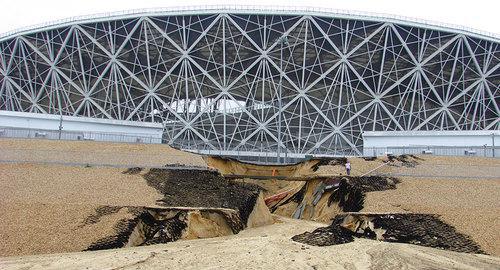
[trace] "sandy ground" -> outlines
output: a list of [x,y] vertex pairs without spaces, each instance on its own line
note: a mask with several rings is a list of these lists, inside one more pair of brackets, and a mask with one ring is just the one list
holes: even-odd
[[244,183],[248,183],[257,185],[263,188],[263,193],[265,197],[271,196],[271,195],[275,194],[284,189],[287,189],[297,181],[290,181],[278,180],[274,179],[263,181],[261,180],[245,178],[246,179],[236,179],[235,181]]
[[180,241],[159,245],[92,252],[43,255],[36,256],[0,258],[0,265],[4,269],[149,269],[310,269],[449,269],[498,269],[500,265],[500,258],[482,255],[465,254],[410,245],[389,243],[372,240],[360,239],[348,244],[324,247],[307,246],[290,240],[293,235],[322,226],[322,224],[300,220],[293,220],[281,218],[282,222],[273,225],[250,229],[241,232],[237,235],[207,239]]
[[86,167],[75,167],[56,165],[34,164],[0,164],[0,256],[35,254],[59,252],[78,251],[85,249],[91,243],[112,233],[114,224],[129,214],[124,210],[104,217],[96,224],[82,226],[84,220],[89,216],[95,213],[96,208],[103,205],[126,206],[155,206],[156,200],[163,197],[155,189],[147,185],[141,174],[131,175],[121,173],[125,170],[120,168]]
[[[418,159],[408,158],[411,161],[417,162],[417,167],[410,167],[404,166],[401,162],[397,161],[384,165],[388,158],[380,157],[373,161],[366,161],[361,158],[350,158],[352,170],[350,175],[357,176],[366,174],[373,175],[381,174],[386,175],[405,176],[410,175],[428,178],[428,177],[451,178],[485,178],[500,179],[500,159],[475,157],[455,157],[433,156],[418,156]],[[322,166],[314,173],[318,175],[345,175],[345,168],[342,166]]]
[[[162,205],[175,206],[222,207],[238,207],[245,199],[247,189],[227,188],[225,179],[218,179],[216,187],[211,173],[207,175],[200,172],[196,174],[179,171],[159,175],[157,186],[167,185],[163,191],[178,195],[168,200],[153,187],[144,177],[147,173],[150,181],[152,176],[150,170],[145,169],[135,174],[128,174],[126,168],[73,166],[67,166],[50,164],[0,163],[0,256],[5,256],[82,251],[98,240],[115,234],[115,226],[122,218],[132,218],[132,214],[126,209],[102,216],[94,224],[86,224],[86,220],[95,214],[98,208],[104,206],[142,206],[158,207],[157,200],[162,199]],[[261,220],[252,220],[254,226],[269,222],[260,210]],[[235,197],[219,195],[228,193]]]
[[79,251],[86,249],[89,245],[104,237],[114,234],[114,225],[120,220],[130,215],[124,208],[120,212],[101,217],[98,223],[86,225],[82,224],[84,220],[95,213],[96,205],[37,203],[2,203],[0,206],[0,256],[24,255]]
[[83,141],[68,141],[25,139],[12,139],[2,138],[0,141],[0,148],[2,152],[0,156],[0,161],[42,162],[50,162],[88,164],[94,165],[99,164],[125,166],[162,166],[166,164],[181,164],[185,165],[207,167],[201,156],[177,150],[164,144],[132,144],[101,142]]
[[[369,174],[379,174],[399,177],[402,182],[397,185],[397,189],[367,193],[363,212],[406,212],[432,214],[438,214],[445,221],[456,228],[460,232],[470,236],[487,252],[496,256],[500,256],[500,234],[497,230],[500,226],[500,167],[500,159],[476,157],[453,157],[419,156],[420,159],[409,159],[419,163],[414,167],[408,167],[399,162],[389,163],[390,165],[380,166],[388,159],[380,158],[374,161],[365,161],[360,158],[351,158],[352,170],[352,175],[361,175],[378,167],[378,169]],[[345,174],[343,166],[321,166],[317,173],[322,174],[334,173]]]
[[[6,256],[82,250],[87,244],[104,235],[109,234],[110,226],[129,213],[123,211],[103,217],[99,225],[81,226],[84,219],[95,212],[95,208],[102,205],[131,206],[152,206],[161,196],[156,190],[148,186],[140,174],[135,175],[123,174],[124,168],[50,165],[46,164],[5,163],[0,165],[0,256]],[[460,157],[437,157],[425,156],[414,169],[405,167],[398,163],[393,166],[384,165],[371,174],[377,174],[414,176],[401,176],[402,182],[396,190],[368,193],[364,211],[432,213],[441,215],[444,220],[475,240],[488,252],[500,257],[500,235],[497,229],[500,225],[500,204],[498,200],[500,193],[500,159]],[[185,164],[195,166],[207,166],[200,156],[182,152],[163,145],[125,144],[111,143],[0,139],[1,160],[13,160],[88,164],[101,163],[123,166],[161,166],[167,164]],[[196,252],[204,252],[203,244],[213,243],[213,249],[219,248],[230,255],[234,255],[228,245],[241,246],[240,235],[244,237],[248,233],[244,231],[225,244],[227,238],[203,240],[187,245],[199,247],[195,249],[183,249],[181,242],[171,244],[178,247],[177,252],[187,258],[175,263],[180,267],[188,267]],[[260,228],[256,232],[265,234],[268,240],[273,231],[283,229],[287,236],[279,241],[288,241],[291,236],[321,225],[304,221],[293,221],[285,228],[279,226]],[[329,252],[340,252],[339,247],[317,248],[307,247],[315,250],[312,258],[318,262],[318,268],[339,264],[346,268],[351,266],[340,259],[333,261]],[[384,164],[384,158],[369,162],[358,158],[352,158],[353,175],[360,175]],[[369,253],[384,249],[387,244],[361,240],[353,244],[353,250]],[[116,255],[127,263],[134,263],[130,250],[80,254],[78,258],[83,261],[92,254],[103,254],[103,258]],[[253,239],[260,239],[260,235],[247,235],[250,245],[244,244],[238,252],[257,252],[260,246],[263,251],[269,245],[279,250],[279,245],[274,242],[255,243],[257,251],[251,246]],[[264,259],[271,260],[263,254],[242,259],[242,264],[257,268]],[[285,187],[291,182],[273,181],[261,184],[268,189],[270,194]],[[322,166],[316,174],[342,174],[345,170],[340,166]],[[215,267],[230,267],[232,262],[224,259],[219,265],[217,256],[208,254],[207,260]],[[57,255],[36,257],[58,262]],[[285,266],[292,256],[280,260],[279,264]],[[403,255],[411,257],[414,251],[401,251]],[[289,253],[294,254],[295,243],[291,242]],[[148,246],[140,256],[149,256]],[[161,247],[152,252],[163,254]],[[72,262],[71,255],[62,261]],[[298,264],[297,268],[304,268],[308,264]],[[173,254],[167,253],[166,260]],[[359,248],[356,243],[364,243]]]
[[500,257],[500,234],[498,230],[500,226],[500,200],[500,180],[474,179],[428,179],[404,177],[396,190],[391,190],[366,193],[365,206],[362,212],[406,212],[439,214],[444,221],[453,226],[460,232],[470,236],[487,252]]
[[156,200],[163,197],[152,187],[148,186],[142,175],[144,171],[139,174],[132,175],[121,173],[125,170],[121,168],[97,167],[81,167],[43,164],[0,164],[0,188],[1,192],[0,202],[43,203],[53,203],[62,204],[66,203],[81,204],[104,205],[133,206],[150,206],[155,205]]
[[[414,167],[406,167],[400,162],[396,162],[380,167],[387,159],[381,158],[374,161],[366,161],[360,158],[350,158],[353,169],[351,175],[361,175],[376,168],[371,174],[393,175],[402,180],[395,190],[380,191],[367,193],[363,212],[407,212],[440,215],[443,220],[454,227],[460,232],[470,236],[487,252],[496,256],[500,256],[500,234],[497,230],[500,226],[500,172],[500,159],[473,157],[443,157],[421,156],[423,160],[411,159],[419,163]],[[243,180],[247,182],[257,183],[268,190],[268,194],[275,193],[279,190],[286,190],[293,182],[270,180]],[[315,174],[322,175],[334,175],[345,174],[344,166],[321,166]],[[296,209],[289,209],[290,213]]]

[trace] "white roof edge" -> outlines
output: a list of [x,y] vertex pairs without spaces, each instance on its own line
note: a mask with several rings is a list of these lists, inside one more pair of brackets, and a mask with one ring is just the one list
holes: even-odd
[[[88,117],[82,117],[62,115],[63,120],[83,122],[88,122],[106,124],[111,124],[123,126],[129,126],[151,128],[162,129],[163,127],[162,123],[143,122],[122,120],[94,118]],[[27,118],[50,119],[55,119],[59,120],[61,117],[60,115],[52,114],[31,113],[25,112],[10,111],[0,110],[0,116],[21,117]]]
[[381,137],[388,136],[386,137],[397,136],[430,136],[428,135],[435,136],[465,136],[486,135],[490,135],[495,134],[496,136],[500,135],[500,130],[471,130],[457,131],[452,130],[448,131],[366,131],[362,133],[362,137]]
[[500,42],[500,34],[475,29],[463,26],[420,19],[405,16],[348,10],[314,7],[272,6],[242,5],[207,5],[203,6],[183,6],[163,8],[153,8],[128,10],[72,17],[31,26],[24,27],[0,34],[0,42],[20,35],[43,31],[68,26],[73,24],[95,22],[145,16],[178,15],[207,14],[226,12],[228,13],[269,14],[300,15],[310,15],[334,17],[349,19],[355,19],[369,21],[379,21],[390,22],[403,25],[433,29],[440,31],[456,33],[462,34],[488,40],[495,42]]

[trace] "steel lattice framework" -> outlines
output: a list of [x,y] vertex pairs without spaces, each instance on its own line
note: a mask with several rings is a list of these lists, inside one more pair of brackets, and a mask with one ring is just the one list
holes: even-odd
[[363,131],[456,130],[499,130],[500,72],[500,43],[498,38],[471,34],[457,30],[386,20],[323,14],[228,12],[205,12],[148,14],[111,18],[99,18],[15,34],[0,39],[0,109],[5,110],[140,121],[164,121],[166,142],[182,148],[219,150],[223,153],[238,151],[250,153],[270,152],[298,156],[309,154],[354,155],[361,153]]

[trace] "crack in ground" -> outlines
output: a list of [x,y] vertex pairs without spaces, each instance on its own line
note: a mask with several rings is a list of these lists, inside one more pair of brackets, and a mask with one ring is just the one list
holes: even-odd
[[137,261],[133,263],[122,266],[116,268],[112,268],[112,270],[125,269],[129,267],[137,266],[138,265],[145,263],[149,260],[155,257],[159,253],[155,252],[150,252],[150,254],[147,258]]

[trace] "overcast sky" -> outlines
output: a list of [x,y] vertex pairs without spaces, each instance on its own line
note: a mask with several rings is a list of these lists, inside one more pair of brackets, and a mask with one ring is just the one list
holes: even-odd
[[494,0],[361,0],[326,0],[322,1],[290,0],[254,0],[248,1],[192,0],[67,0],[0,0],[1,9],[0,22],[0,33],[6,32],[20,28],[70,17],[115,11],[161,7],[212,5],[229,4],[229,5],[246,4],[256,5],[303,6],[320,7],[381,13],[398,15],[464,26],[498,34],[500,33],[500,0]]

